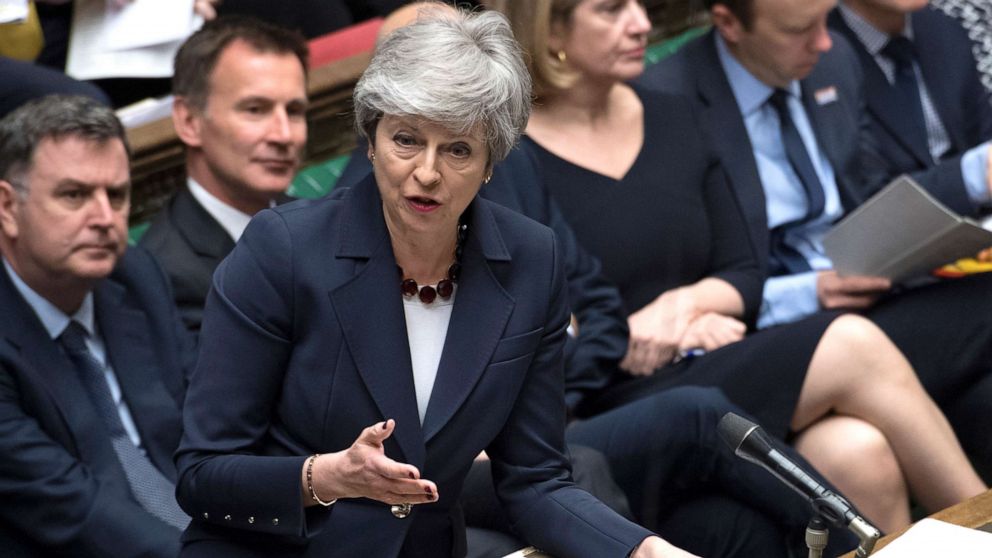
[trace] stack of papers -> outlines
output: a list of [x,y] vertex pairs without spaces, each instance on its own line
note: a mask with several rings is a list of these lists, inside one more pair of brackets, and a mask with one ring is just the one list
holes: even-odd
[[884,558],[924,558],[942,557],[965,558],[987,558],[992,555],[992,534],[951,524],[930,518],[922,520],[881,550],[872,554],[873,557]]

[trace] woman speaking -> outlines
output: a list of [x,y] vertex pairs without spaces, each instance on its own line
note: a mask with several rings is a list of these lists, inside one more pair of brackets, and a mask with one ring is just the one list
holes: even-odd
[[184,412],[184,438],[177,454],[179,502],[194,519],[184,536],[183,556],[451,557],[465,554],[463,521],[457,504],[461,483],[474,457],[485,449],[506,514],[526,539],[559,557],[691,556],[621,518],[571,483],[563,451],[564,410],[561,356],[568,320],[561,265],[550,230],[475,196],[494,166],[514,145],[530,114],[530,80],[508,25],[500,14],[460,14],[419,21],[389,35],[354,90],[357,125],[369,141],[374,174],[341,196],[283,206],[259,214],[216,274],[205,312],[198,367],[191,379]]

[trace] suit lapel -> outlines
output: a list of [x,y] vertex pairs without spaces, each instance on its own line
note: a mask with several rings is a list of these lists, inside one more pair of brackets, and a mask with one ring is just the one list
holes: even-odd
[[171,213],[178,232],[198,255],[209,257],[218,261],[222,260],[234,248],[234,241],[226,231],[195,199],[187,187],[183,187],[177,194],[171,209]]
[[397,422],[394,436],[408,463],[422,468],[425,451],[418,410],[397,268],[383,218],[381,204],[374,181],[369,177],[353,188],[348,199],[350,207],[340,225],[340,243],[336,252],[337,257],[356,260],[355,272],[352,278],[329,293],[343,331],[345,340],[363,381],[385,420],[393,418]]
[[831,81],[825,80],[815,71],[802,83],[802,103],[804,107],[819,148],[824,152],[834,171],[835,180],[842,205],[848,211],[853,210],[860,202],[854,187],[846,178],[844,165],[847,155],[841,152],[846,146],[852,136],[851,132],[842,125],[847,119],[842,103],[849,100],[840,98],[822,105],[815,100],[817,91],[833,88],[838,91],[837,96],[844,93]]
[[144,312],[134,306],[127,300],[125,287],[109,279],[102,282],[94,292],[97,323],[106,347],[108,355],[129,410],[141,436],[142,444],[154,464],[169,479],[175,481],[176,474],[172,458],[172,448],[177,447],[181,423],[178,405],[165,387]]
[[463,258],[463,273],[459,281],[458,289],[442,356],[423,427],[425,443],[433,438],[454,415],[464,402],[486,369],[497,344],[502,337],[514,305],[512,297],[503,289],[490,268],[488,260],[505,261],[510,260],[489,208],[477,199],[470,208],[471,216],[470,232]]
[[37,382],[49,395],[53,401],[52,410],[59,415],[67,431],[72,435],[75,452],[95,470],[101,474],[118,475],[123,478],[124,472],[110,443],[106,427],[90,401],[72,362],[63,354],[56,342],[52,340],[32,309],[16,290],[4,269],[0,268],[0,306],[5,312],[4,337],[17,349],[26,366],[25,374],[34,377],[28,381]]
[[692,47],[695,51],[689,55],[698,71],[697,90],[704,108],[700,115],[709,134],[709,140],[716,150],[727,174],[729,182],[747,221],[761,258],[766,258],[768,241],[766,203],[764,192],[750,140],[740,110],[718,57],[713,30]]
[[956,86],[960,84],[960,74],[952,70],[948,72],[948,66],[958,66],[949,60],[953,55],[945,45],[946,38],[931,30],[926,24],[930,15],[927,8],[913,14],[911,19],[921,72],[933,105],[947,133],[952,145],[950,152],[959,153],[967,150],[970,146],[965,136],[962,109],[955,93]]

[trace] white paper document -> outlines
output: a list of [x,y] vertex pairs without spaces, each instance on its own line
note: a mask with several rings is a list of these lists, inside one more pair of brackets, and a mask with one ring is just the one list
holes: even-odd
[[170,116],[174,97],[171,95],[167,95],[161,98],[147,98],[143,100],[121,108],[116,111],[118,117],[126,128],[133,128],[139,126],[158,120],[166,118]]
[[121,9],[110,8],[105,0],[76,0],[66,68],[66,73],[78,79],[94,79],[118,77],[158,78],[171,76],[173,72],[173,59],[178,48],[189,35],[202,24],[202,19],[193,15],[193,0],[135,0]]
[[865,275],[886,277],[898,282],[926,274],[943,265],[963,258],[976,256],[981,250],[992,247],[992,233],[976,222],[958,215],[940,203],[908,176],[902,175],[838,223],[824,238],[824,249],[837,271],[845,275]]
[[109,49],[122,50],[184,40],[189,35],[192,25],[194,0],[135,0],[119,9],[104,9],[102,31]]
[[11,23],[19,23],[26,20],[29,13],[28,4],[28,0],[0,0],[0,24]]
[[879,551],[872,554],[875,558],[931,558],[935,557],[972,558],[987,558],[992,555],[992,533],[967,528],[928,518],[920,521],[899,537]]

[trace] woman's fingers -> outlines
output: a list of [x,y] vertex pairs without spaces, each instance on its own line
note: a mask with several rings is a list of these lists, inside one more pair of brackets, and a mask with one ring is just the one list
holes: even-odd
[[209,21],[217,17],[215,5],[220,2],[217,0],[195,0],[194,5],[194,13],[200,15],[204,20]]
[[420,478],[420,472],[415,466],[393,460],[384,454],[383,442],[391,436],[396,426],[395,420],[389,419],[363,429],[355,443],[347,451],[347,462],[352,465],[340,473],[342,483],[350,487],[350,492],[356,495],[392,504],[411,503],[411,504],[432,502],[438,499],[437,485],[431,481]]
[[362,444],[375,447],[380,447],[385,440],[390,437],[395,427],[395,422],[392,418],[388,420],[366,427],[360,434],[355,444]]

